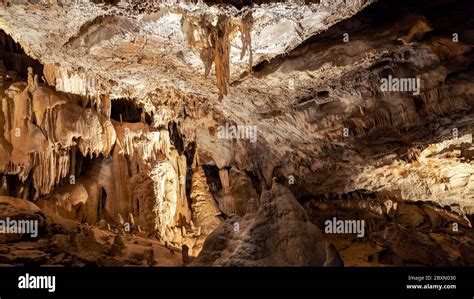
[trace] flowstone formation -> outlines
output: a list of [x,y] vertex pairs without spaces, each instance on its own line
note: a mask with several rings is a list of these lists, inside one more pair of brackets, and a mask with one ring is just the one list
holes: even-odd
[[38,235],[1,234],[0,264],[131,265],[178,266],[247,266],[474,265],[474,174],[473,153],[474,7],[469,0],[420,1],[403,3],[395,0],[241,1],[64,1],[8,1],[0,3],[0,218],[38,220]]

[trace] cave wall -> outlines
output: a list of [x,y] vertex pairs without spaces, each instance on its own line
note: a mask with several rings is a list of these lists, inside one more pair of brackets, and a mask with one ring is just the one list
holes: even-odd
[[[396,225],[417,229],[415,240],[443,255],[441,259],[420,255],[417,264],[470,264],[470,256],[459,252],[460,262],[447,258],[444,249],[459,241],[467,242],[463,250],[470,250],[474,172],[472,164],[473,100],[473,7],[469,0],[411,1],[348,1],[307,1],[300,3],[277,1],[235,2],[231,5],[183,1],[177,7],[163,1],[152,2],[133,1],[122,7],[111,2],[43,3],[4,6],[0,12],[1,79],[0,148],[0,194],[31,200],[47,212],[103,228],[104,221],[120,234],[125,224],[132,224],[132,233],[158,239],[177,252],[186,246],[191,257],[203,253],[196,264],[244,265],[252,246],[256,250],[254,264],[324,265],[333,248],[318,237],[319,213],[328,217],[341,206],[349,206],[346,216],[356,218],[372,208],[365,192],[388,195],[390,202],[400,201],[400,217],[386,223],[398,239],[379,238],[385,231],[378,223],[366,243],[384,241],[381,260],[387,263],[410,264],[407,251],[387,252],[388,247],[401,245],[407,236]],[[423,225],[444,210],[454,213],[448,219],[462,219],[464,237],[436,231],[450,226]],[[381,79],[390,77],[420,79],[419,91],[381,91]],[[254,136],[221,136],[222,128],[237,127],[255,128]],[[435,216],[412,207],[411,202],[437,203]],[[259,225],[288,240],[287,247],[265,236]],[[436,243],[422,242],[429,233],[449,241]],[[305,251],[301,259],[291,254],[300,244]],[[289,225],[288,230],[274,230],[274,225]],[[381,218],[393,216],[388,212],[376,214]],[[266,246],[277,246],[278,252],[267,250]],[[243,229],[234,231],[235,222]],[[382,206],[389,201],[379,197]]]

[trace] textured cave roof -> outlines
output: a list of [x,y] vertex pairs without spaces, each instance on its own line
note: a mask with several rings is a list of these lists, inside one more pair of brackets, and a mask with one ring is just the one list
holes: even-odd
[[[373,91],[378,77],[385,67],[401,65],[396,71],[407,76],[420,75],[427,87],[422,97],[429,98],[437,92],[439,80],[469,64],[473,58],[469,54],[473,39],[465,31],[463,43],[451,44],[441,37],[405,44],[398,39],[418,22],[423,23],[425,16],[416,14],[416,9],[453,2],[449,0],[426,2],[409,1],[401,7],[397,1],[387,0],[372,4],[372,0],[270,1],[233,1],[228,6],[216,1],[195,2],[187,1],[127,1],[123,6],[84,0],[49,4],[11,4],[0,9],[0,28],[20,44],[28,55],[57,70],[58,76],[55,86],[57,90],[85,95],[83,85],[92,78],[100,84],[102,93],[110,94],[112,98],[124,98],[140,102],[154,118],[153,125],[160,128],[176,121],[186,142],[195,142],[198,146],[204,163],[214,163],[220,168],[234,164],[246,169],[258,169],[269,185],[276,169],[286,176],[291,173],[310,178],[316,187],[321,187],[322,178],[329,183],[325,189],[344,188],[325,178],[336,173],[354,176],[354,165],[365,165],[364,155],[378,142],[383,144],[384,138],[369,139],[359,154],[357,146],[348,146],[352,139],[342,139],[342,130],[346,124],[362,131],[377,127],[398,129],[420,124],[420,117],[405,94],[383,95]],[[206,77],[204,64],[200,56],[209,24],[215,25],[220,16],[225,16],[236,26],[230,36],[230,85],[228,95],[220,99],[214,70]],[[258,126],[258,143],[249,144],[242,140],[220,140],[210,133],[209,129],[225,122]],[[249,51],[241,58],[243,42],[240,30],[249,11],[254,19],[250,27],[253,75],[248,75]],[[444,19],[438,16],[439,28],[453,30],[450,18],[456,18],[455,24],[463,26],[462,12],[454,11]],[[375,14],[377,22],[389,17],[394,8],[400,8],[386,24],[365,22]],[[350,32],[350,43],[343,43],[344,32]],[[419,129],[419,135],[435,135]],[[194,36],[195,42],[190,42],[189,36]],[[445,64],[445,56],[452,60]],[[432,111],[441,111],[437,105]],[[455,84],[464,85],[462,79]]]
[[[180,127],[187,140],[193,140],[200,145],[200,152],[209,152],[209,161],[221,167],[233,161],[250,165],[247,146],[239,141],[236,146],[209,136],[208,127],[225,121],[238,124],[254,124],[258,126],[259,145],[252,145],[251,151],[260,152],[262,143],[271,148],[266,158],[276,161],[295,145],[308,143],[313,137],[300,132],[305,126],[298,118],[290,115],[276,127],[275,121],[267,115],[291,105],[301,97],[314,93],[315,85],[325,85],[325,80],[316,80],[314,76],[323,76],[328,69],[320,65],[308,71],[304,68],[305,60],[290,66],[278,64],[275,70],[270,66],[271,75],[249,75],[249,50],[242,58],[242,26],[245,22],[245,15],[251,12],[253,20],[250,31],[252,55],[252,67],[263,74],[267,72],[265,65],[295,50],[309,39],[343,20],[352,16],[370,4],[372,0],[272,1],[259,1],[249,6],[216,4],[212,2],[168,1],[133,1],[120,6],[88,1],[55,1],[51,4],[11,4],[0,9],[0,28],[21,45],[26,53],[46,66],[53,66],[57,73],[56,90],[85,95],[84,85],[94,81],[101,87],[101,93],[110,94],[111,98],[125,98],[141,102],[146,110],[154,115],[154,126],[160,127],[182,118],[183,111],[195,119]],[[227,16],[235,26],[230,38],[230,85],[228,95],[220,100],[214,65],[207,77],[200,55],[202,40],[206,38],[205,23],[215,25],[219,16]],[[197,42],[190,43],[185,32],[193,32]],[[308,59],[320,64],[310,55]]]
[[[125,5],[111,5],[86,1],[65,1],[50,5],[42,4],[11,4],[0,9],[0,27],[25,49],[27,54],[43,63],[59,66],[71,74],[85,74],[98,78],[100,82],[109,81],[111,98],[132,98],[145,99],[157,88],[169,86],[190,95],[214,99],[218,94],[213,70],[208,78],[204,78],[204,65],[199,56],[199,44],[192,49],[183,32],[182,24],[185,19],[195,20],[203,17],[215,24],[219,15],[227,15],[239,23],[246,11],[251,10],[253,17],[251,36],[253,55],[253,66],[290,51],[312,36],[338,22],[353,15],[369,4],[370,0],[333,1],[324,0],[319,3],[258,1],[261,5],[243,6],[239,9],[232,5],[218,5],[180,1],[176,3],[161,1],[149,1],[146,8],[140,9],[136,1],[127,1]],[[231,83],[243,76],[248,66],[249,54],[241,58],[242,43],[239,31],[231,39],[230,61]],[[230,89],[230,95],[240,95],[247,97],[254,82],[243,87]],[[67,92],[82,93],[73,87],[57,84],[56,88]]]

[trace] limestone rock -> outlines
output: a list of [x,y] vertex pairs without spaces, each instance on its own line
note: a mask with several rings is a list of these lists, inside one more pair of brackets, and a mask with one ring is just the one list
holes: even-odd
[[309,220],[304,210],[299,204],[288,189],[275,183],[271,189],[262,194],[262,205],[256,214],[249,214],[243,217],[235,216],[227,220],[209,235],[204,244],[203,249],[192,265],[216,265],[239,266],[262,266],[274,264],[292,266],[322,266],[326,261],[326,251],[321,232]]
[[[0,206],[0,217],[36,219],[41,223],[37,239],[19,235],[0,235],[0,264],[92,265],[107,266],[134,265],[276,265],[472,265],[474,178],[473,160],[474,30],[471,21],[474,9],[470,0],[411,1],[402,5],[396,1],[349,0],[293,1],[143,1],[39,1],[3,4],[0,10],[0,197]],[[365,236],[321,234],[325,221],[334,217],[365,221]]]

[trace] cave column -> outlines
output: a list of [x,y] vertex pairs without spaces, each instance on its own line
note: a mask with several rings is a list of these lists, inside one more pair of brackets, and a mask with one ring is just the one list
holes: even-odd
[[111,103],[110,96],[109,94],[105,94],[103,97],[103,114],[109,119],[110,119],[111,113]]
[[228,194],[230,191],[230,186],[228,173],[227,169],[223,168],[221,169],[219,169],[219,177],[223,188],[224,194]]

